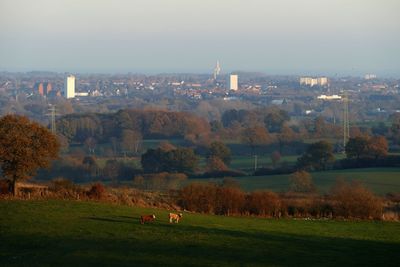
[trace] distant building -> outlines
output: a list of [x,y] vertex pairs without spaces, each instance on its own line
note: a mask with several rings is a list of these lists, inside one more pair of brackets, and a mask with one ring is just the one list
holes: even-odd
[[317,97],[318,99],[330,101],[328,100],[341,100],[342,98],[341,96],[337,95],[321,95]]
[[370,80],[375,79],[378,77],[374,74],[367,74],[364,76],[365,80]]
[[230,75],[229,89],[232,90],[237,91],[238,89],[238,75]]
[[75,96],[75,77],[72,75],[70,75],[66,77],[64,84],[64,97],[68,99],[70,98],[74,98]]
[[328,78],[326,77],[315,77],[317,78],[311,77],[300,77],[300,85],[304,85],[312,87],[317,85],[320,86],[324,86],[328,85]]
[[37,92],[41,95],[43,96],[44,94],[44,88],[43,83],[39,83],[37,88]]
[[324,86],[328,84],[328,78],[326,77],[318,77],[317,80],[317,84],[321,86]]
[[94,97],[98,97],[104,95],[97,89],[93,90],[95,91],[90,92],[90,95]]
[[271,103],[273,105],[280,105],[287,104],[287,103],[286,99],[275,99],[277,100],[272,100]]
[[87,92],[76,92],[75,95],[77,97],[85,97],[89,96],[89,93]]
[[213,73],[213,78],[215,81],[220,73],[221,69],[219,62],[218,60],[216,63],[216,66]]
[[41,82],[35,84],[34,89],[37,93],[43,96],[48,96],[52,90],[52,84],[48,82],[43,83]]
[[47,95],[49,95],[52,90],[52,84],[48,82],[44,82],[46,83],[43,83],[44,94]]
[[192,83],[185,85],[188,87],[194,87],[198,88],[202,86],[200,83]]

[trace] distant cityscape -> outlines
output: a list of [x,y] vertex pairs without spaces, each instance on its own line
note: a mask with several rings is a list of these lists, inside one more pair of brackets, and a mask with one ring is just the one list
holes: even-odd
[[[217,109],[220,114],[229,106],[233,107],[242,105],[253,106],[276,105],[288,110],[294,116],[327,116],[334,120],[340,116],[334,104],[325,103],[340,101],[345,91],[349,94],[353,111],[357,106],[357,120],[370,120],[377,116],[398,112],[400,108],[398,104],[400,100],[399,79],[380,78],[376,75],[369,73],[362,77],[347,77],[270,75],[261,73],[244,72],[224,73],[219,60],[209,74],[165,74],[153,75],[131,74],[83,74],[77,73],[71,74],[47,72],[34,72],[20,73],[0,72],[0,99],[3,104],[0,109],[1,114],[18,113],[27,115],[45,123],[49,121],[47,105],[53,105],[59,115],[68,114],[72,112],[81,112],[116,111],[122,108],[143,108],[150,105],[169,110],[192,111],[200,106],[217,101],[222,101],[226,104],[211,105],[213,109]],[[206,115],[209,120],[212,115]]]

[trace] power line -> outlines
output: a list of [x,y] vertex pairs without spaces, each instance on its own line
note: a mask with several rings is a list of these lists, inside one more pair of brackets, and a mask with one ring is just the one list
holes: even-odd
[[56,134],[56,125],[55,118],[57,114],[56,113],[56,109],[55,105],[50,104],[49,113],[46,115],[50,116],[51,132],[54,134]]

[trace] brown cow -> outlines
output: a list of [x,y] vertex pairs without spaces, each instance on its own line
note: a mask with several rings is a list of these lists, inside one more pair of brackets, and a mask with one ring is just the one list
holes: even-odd
[[172,223],[173,223],[174,220],[176,222],[174,223],[179,223],[180,218],[182,218],[182,213],[177,214],[173,213],[169,213],[169,222]]
[[151,215],[142,215],[140,218],[140,223],[143,224],[146,222],[150,222],[155,220],[156,216],[153,214]]

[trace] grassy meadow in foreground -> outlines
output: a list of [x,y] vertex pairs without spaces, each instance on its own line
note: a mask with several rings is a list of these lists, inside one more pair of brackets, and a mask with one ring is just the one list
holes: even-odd
[[[399,256],[400,248],[400,224],[386,222],[315,221],[286,219],[278,220],[258,218],[213,216],[189,213],[184,213],[182,222],[178,224],[169,224],[167,218],[168,211],[164,210],[136,208],[96,203],[61,201],[0,201],[0,257],[2,266],[344,266],[352,265],[367,266],[395,266],[400,264]],[[139,225],[139,215],[155,213],[157,217],[156,223]]]

